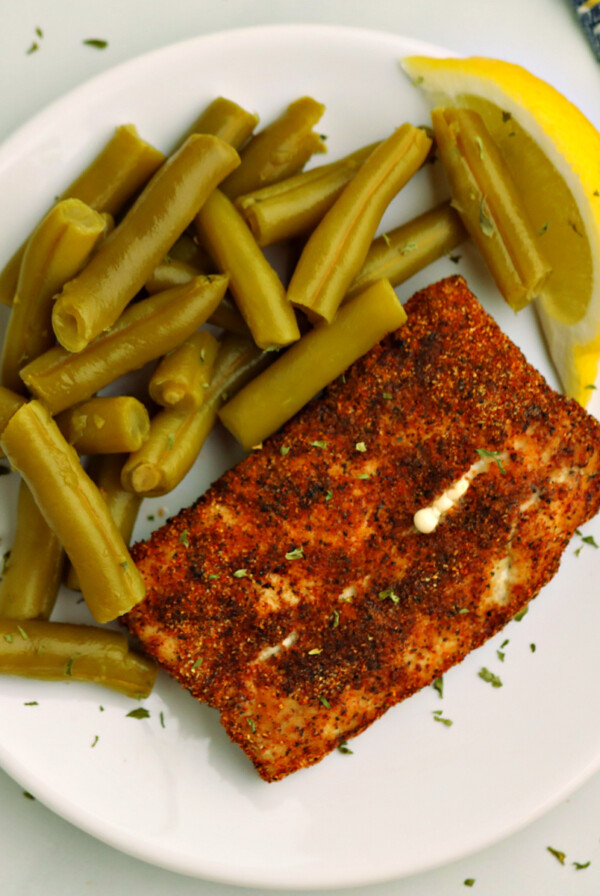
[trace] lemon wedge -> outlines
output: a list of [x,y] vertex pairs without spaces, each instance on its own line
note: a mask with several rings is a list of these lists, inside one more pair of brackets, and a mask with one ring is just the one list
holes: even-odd
[[461,58],[435,58],[415,56],[402,59],[402,66],[415,85],[424,91],[433,105],[460,106],[475,110],[482,116],[513,176],[535,229],[540,235],[540,248],[553,271],[535,305],[550,354],[565,392],[584,405],[590,400],[600,357],[600,134],[583,114],[558,91],[520,66],[507,62],[479,57]]

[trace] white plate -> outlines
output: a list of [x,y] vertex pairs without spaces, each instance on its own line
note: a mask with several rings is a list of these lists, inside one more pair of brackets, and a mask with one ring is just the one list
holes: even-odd
[[[229,743],[214,712],[196,702],[164,675],[147,703],[149,721],[125,717],[134,704],[123,697],[77,683],[53,684],[12,679],[0,680],[0,763],[29,791],[69,821],[129,854],[183,873],[245,885],[308,888],[362,884],[414,873],[475,851],[531,821],[569,793],[599,766],[600,746],[596,691],[600,672],[600,604],[594,591],[598,569],[596,551],[586,545],[578,558],[568,549],[559,574],[527,614],[445,676],[444,700],[430,687],[392,710],[352,744],[353,755],[332,754],[318,765],[271,786],[261,781],[239,749]],[[209,35],[152,53],[100,76],[45,110],[0,147],[0,192],[12,218],[1,253],[8,256],[52,200],[103,144],[115,125],[132,120],[146,138],[167,149],[209,100],[221,94],[259,112],[265,123],[297,96],[310,93],[328,105],[319,129],[327,134],[331,159],[385,135],[404,120],[425,124],[429,110],[398,68],[398,57],[416,52],[439,55],[445,52],[401,37],[338,28],[281,26]],[[515,317],[501,301],[472,249],[464,246],[458,266],[446,258],[401,288],[402,297],[433,280],[460,271],[487,307],[539,368],[555,383],[532,314]],[[135,537],[146,537],[153,524],[145,518],[164,504],[171,513],[189,502],[240,455],[222,433],[215,433],[196,467],[175,494],[144,506]],[[426,166],[395,203],[382,226],[394,226],[446,195],[438,166]],[[4,547],[11,543],[17,477],[0,479],[0,533]],[[59,617],[89,621],[87,611],[67,593],[60,600]],[[477,676],[482,664],[501,675],[504,687],[494,690]],[[443,708],[453,727],[434,724],[432,711]],[[510,638],[503,664],[495,652],[505,638]],[[600,540],[600,525],[585,527]]]

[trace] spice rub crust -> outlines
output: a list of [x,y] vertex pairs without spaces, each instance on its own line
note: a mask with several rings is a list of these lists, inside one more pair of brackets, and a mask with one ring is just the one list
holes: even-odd
[[[147,588],[147,596],[125,620],[147,652],[197,698],[217,708],[229,737],[245,751],[262,777],[270,782],[318,761],[344,741],[362,731],[389,708],[431,682],[498,631],[533,598],[558,569],[561,555],[573,532],[600,509],[600,425],[576,403],[554,392],[486,313],[460,277],[452,277],[416,294],[407,305],[408,323],[379,344],[257,451],[219,479],[205,494],[132,550]],[[466,474],[468,490],[442,515],[434,532],[421,535],[413,525],[414,512],[429,505]]]

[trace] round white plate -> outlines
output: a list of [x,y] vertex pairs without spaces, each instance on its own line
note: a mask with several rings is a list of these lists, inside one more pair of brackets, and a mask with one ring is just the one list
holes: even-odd
[[[163,674],[146,704],[151,716],[144,721],[126,717],[135,704],[123,697],[90,686],[9,679],[0,680],[0,762],[28,791],[71,822],[119,849],[168,869],[217,880],[264,887],[317,888],[362,884],[414,873],[474,851],[525,825],[571,791],[599,766],[600,746],[596,690],[600,672],[600,603],[597,598],[598,555],[589,544],[575,557],[576,543],[567,550],[560,572],[527,614],[445,676],[444,699],[430,687],[391,711],[351,744],[353,755],[332,754],[320,764],[273,785],[262,782],[240,750],[228,742],[215,712],[198,703]],[[205,36],[149,54],[104,74],[52,105],[0,147],[0,191],[11,218],[0,249],[7,258],[55,197],[98,150],[118,123],[135,122],[143,136],[167,150],[208,101],[221,94],[257,111],[266,123],[294,98],[309,93],[328,105],[319,130],[328,135],[330,159],[384,136],[405,120],[426,124],[429,110],[399,69],[398,58],[412,53],[445,54],[440,50],[401,37],[339,28],[285,25]],[[462,246],[458,263],[445,258],[401,288],[402,298],[437,278],[459,272],[530,359],[555,383],[532,313],[512,314],[502,302],[471,247]],[[185,506],[241,454],[222,433],[216,431],[192,473],[173,495],[144,504],[135,538],[146,537],[156,523],[146,517]],[[447,195],[439,165],[427,165],[394,203],[381,227],[393,227]],[[17,482],[13,476],[0,479],[0,533],[3,550],[11,544]],[[60,600],[58,618],[89,621],[86,608],[65,591]],[[482,665],[502,676],[503,688],[493,689],[477,676]],[[433,711],[441,709],[454,726],[435,724]],[[598,522],[584,529],[600,541]],[[506,638],[504,663],[496,654]]]

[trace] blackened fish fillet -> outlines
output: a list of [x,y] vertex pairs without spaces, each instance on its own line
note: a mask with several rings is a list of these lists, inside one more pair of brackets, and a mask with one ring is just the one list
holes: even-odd
[[[219,709],[226,732],[246,752],[264,779],[272,781],[318,761],[341,742],[363,730],[390,707],[431,682],[500,629],[533,598],[558,569],[561,554],[576,529],[597,512],[600,505],[600,425],[576,403],[553,392],[470,293],[462,279],[455,276],[416,294],[407,305],[408,323],[377,346],[266,444],[219,480],[202,497],[133,550],[148,589],[147,598],[128,616],[128,625],[152,656],[199,699]],[[433,534],[420,534],[413,526],[413,513],[433,502],[466,474],[470,487],[442,517]]]

